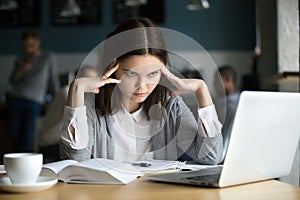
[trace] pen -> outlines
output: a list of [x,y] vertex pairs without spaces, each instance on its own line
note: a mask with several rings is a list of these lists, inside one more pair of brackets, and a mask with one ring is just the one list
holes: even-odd
[[192,171],[192,169],[185,168],[181,168],[180,171]]
[[148,167],[149,167],[152,165],[149,163],[142,162],[140,163],[132,163],[133,166]]

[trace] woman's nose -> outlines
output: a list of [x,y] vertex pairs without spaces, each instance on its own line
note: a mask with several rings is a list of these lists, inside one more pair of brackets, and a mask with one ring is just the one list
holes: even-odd
[[136,81],[135,85],[137,88],[142,87],[146,85],[147,85],[148,82],[146,78],[142,77],[139,77]]

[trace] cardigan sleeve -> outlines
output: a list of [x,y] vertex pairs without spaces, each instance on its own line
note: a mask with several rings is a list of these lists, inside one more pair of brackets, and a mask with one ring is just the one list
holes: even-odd
[[[214,105],[211,105],[206,107],[198,109],[198,132],[204,136],[210,137],[214,137],[218,135],[221,131],[222,127],[222,124],[219,122],[217,113]],[[200,129],[201,131],[201,132],[199,131]]]
[[218,119],[215,109],[214,105],[200,109],[198,110],[199,118],[198,123],[190,110],[180,97],[178,99],[177,105],[178,107],[176,123],[177,125],[176,135],[176,139],[179,150],[178,152],[182,152],[187,155],[193,160],[198,162],[202,164],[216,164],[220,162],[222,157],[223,149],[223,140],[222,136],[221,131],[222,126]]
[[[65,107],[62,127],[61,139],[72,148],[75,149],[82,149],[87,147],[88,143],[89,136],[88,135],[88,127],[86,113],[86,107],[84,106],[73,108],[66,106]],[[75,132],[73,136],[70,130],[70,126],[74,127]]]
[[[86,107],[84,106],[76,108],[71,108],[66,106],[64,112],[61,130],[60,145],[60,159],[70,159],[80,161],[82,161],[90,159],[92,154],[91,151],[91,147],[90,143],[92,143],[91,138],[89,135],[87,119],[86,111]],[[75,137],[71,134],[69,128],[72,124],[75,130]]]

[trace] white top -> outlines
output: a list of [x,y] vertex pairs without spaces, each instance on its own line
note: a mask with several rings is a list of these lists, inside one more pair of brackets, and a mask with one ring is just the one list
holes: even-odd
[[[158,128],[160,126],[153,126],[154,121],[148,120],[146,115],[141,108],[137,111],[131,114],[124,109],[112,115],[113,123],[111,132],[113,133],[115,141],[115,160],[124,161],[132,161],[149,159],[153,158],[153,154],[151,142],[151,138],[158,130],[153,130],[153,127]],[[70,121],[69,127],[72,125],[75,129],[75,137],[72,136],[70,130],[62,132],[61,138],[70,145],[73,149],[82,149],[87,147],[88,143],[88,127],[86,113],[86,107],[84,106],[73,108],[66,106],[64,111],[67,113],[73,113],[73,117]],[[203,126],[207,132],[206,137],[215,137],[219,132],[220,127],[216,127],[212,121],[218,121],[218,117],[214,105],[211,105],[197,110],[199,118],[198,122],[199,126]]]
[[153,157],[151,141],[151,121],[146,119],[148,118],[141,108],[139,110],[131,114],[124,109],[119,111],[112,116],[113,120],[112,133],[114,133],[115,145],[115,160],[124,161],[124,157],[128,161],[152,159]]

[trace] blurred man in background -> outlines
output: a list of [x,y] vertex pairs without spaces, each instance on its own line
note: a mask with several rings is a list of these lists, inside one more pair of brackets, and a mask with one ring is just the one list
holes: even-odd
[[7,101],[10,123],[10,128],[13,150],[16,151],[22,151],[26,152],[34,150],[36,120],[40,114],[41,108],[45,101],[46,94],[54,95],[59,87],[59,81],[58,79],[56,59],[53,53],[42,51],[40,37],[34,32],[24,32],[22,35],[22,41],[25,52],[17,58],[15,65],[10,77],[10,86],[7,95]]
[[[225,65],[226,66],[221,66],[218,68],[218,72],[216,74],[216,80],[217,82],[219,76],[220,76],[223,83],[224,88],[226,96],[226,114],[225,119],[222,130],[223,138],[223,144],[224,148],[223,155],[223,160],[225,157],[229,141],[232,128],[233,122],[235,115],[240,94],[240,92],[237,88],[237,78],[236,71],[231,66]],[[219,87],[217,88],[216,89],[217,93],[220,93],[220,97],[224,91],[218,91],[222,88]]]

